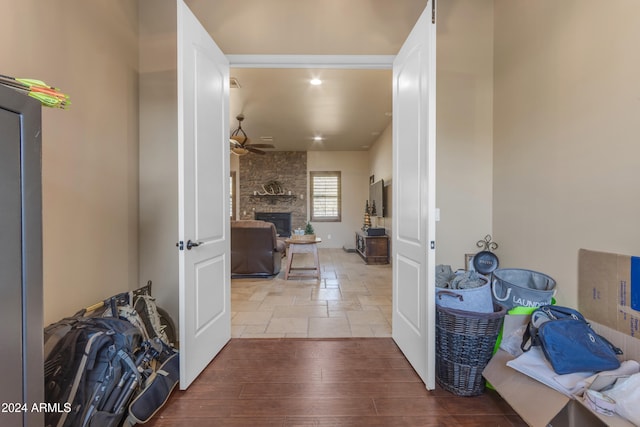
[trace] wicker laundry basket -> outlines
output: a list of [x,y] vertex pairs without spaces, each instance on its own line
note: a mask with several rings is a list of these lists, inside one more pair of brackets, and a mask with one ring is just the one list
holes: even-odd
[[460,396],[475,396],[481,394],[485,388],[485,382],[482,376],[482,372],[492,357],[495,344],[501,329],[506,311],[504,306],[495,303],[493,313],[482,313],[458,310],[436,305],[436,379],[439,385],[444,389]]

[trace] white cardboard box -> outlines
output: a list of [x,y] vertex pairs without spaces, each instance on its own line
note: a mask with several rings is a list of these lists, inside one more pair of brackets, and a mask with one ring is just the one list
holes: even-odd
[[[588,408],[578,399],[574,400],[519,372],[507,366],[506,363],[514,357],[502,350],[498,350],[482,373],[484,377],[529,426],[542,427],[549,425],[556,427],[610,426],[617,427],[633,427],[633,424],[618,416],[610,417],[595,413]],[[528,321],[528,316],[513,316],[507,315],[505,318],[504,337]],[[600,327],[595,327],[596,331],[616,343],[615,337],[610,335]]]

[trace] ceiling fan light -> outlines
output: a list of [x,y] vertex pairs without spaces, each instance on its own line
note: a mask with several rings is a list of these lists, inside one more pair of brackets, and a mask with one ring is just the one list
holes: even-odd
[[240,156],[248,154],[250,152],[263,155],[266,153],[259,148],[276,148],[271,144],[252,144],[250,139],[242,128],[242,122],[244,119],[244,114],[238,114],[237,118],[238,122],[238,128],[233,131],[229,137],[229,141],[231,145],[231,151],[235,154]]
[[248,138],[242,135],[233,135],[229,138],[232,140],[240,144],[243,144],[248,141]]
[[[230,139],[236,142],[241,145],[243,145],[250,142],[248,137],[242,128],[242,122],[244,119],[244,114],[239,114],[235,117],[238,121],[238,127],[230,134]],[[245,147],[240,147],[243,148]]]
[[249,153],[249,152],[250,151],[243,147],[235,147],[230,150],[233,152],[233,153],[239,156],[245,155]]

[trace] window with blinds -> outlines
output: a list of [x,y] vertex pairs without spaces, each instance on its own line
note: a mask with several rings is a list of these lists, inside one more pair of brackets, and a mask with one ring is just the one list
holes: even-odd
[[311,196],[310,200],[311,208],[311,221],[332,221],[337,222],[341,221],[341,176],[339,171],[334,172],[310,172],[310,188]]

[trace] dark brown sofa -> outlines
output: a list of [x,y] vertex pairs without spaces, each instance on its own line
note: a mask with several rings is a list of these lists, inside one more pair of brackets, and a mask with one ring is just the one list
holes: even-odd
[[273,223],[257,220],[242,220],[238,221],[231,221],[231,277],[248,276],[272,276],[280,273],[281,260],[285,253],[286,247],[284,242],[277,239],[276,229]]

